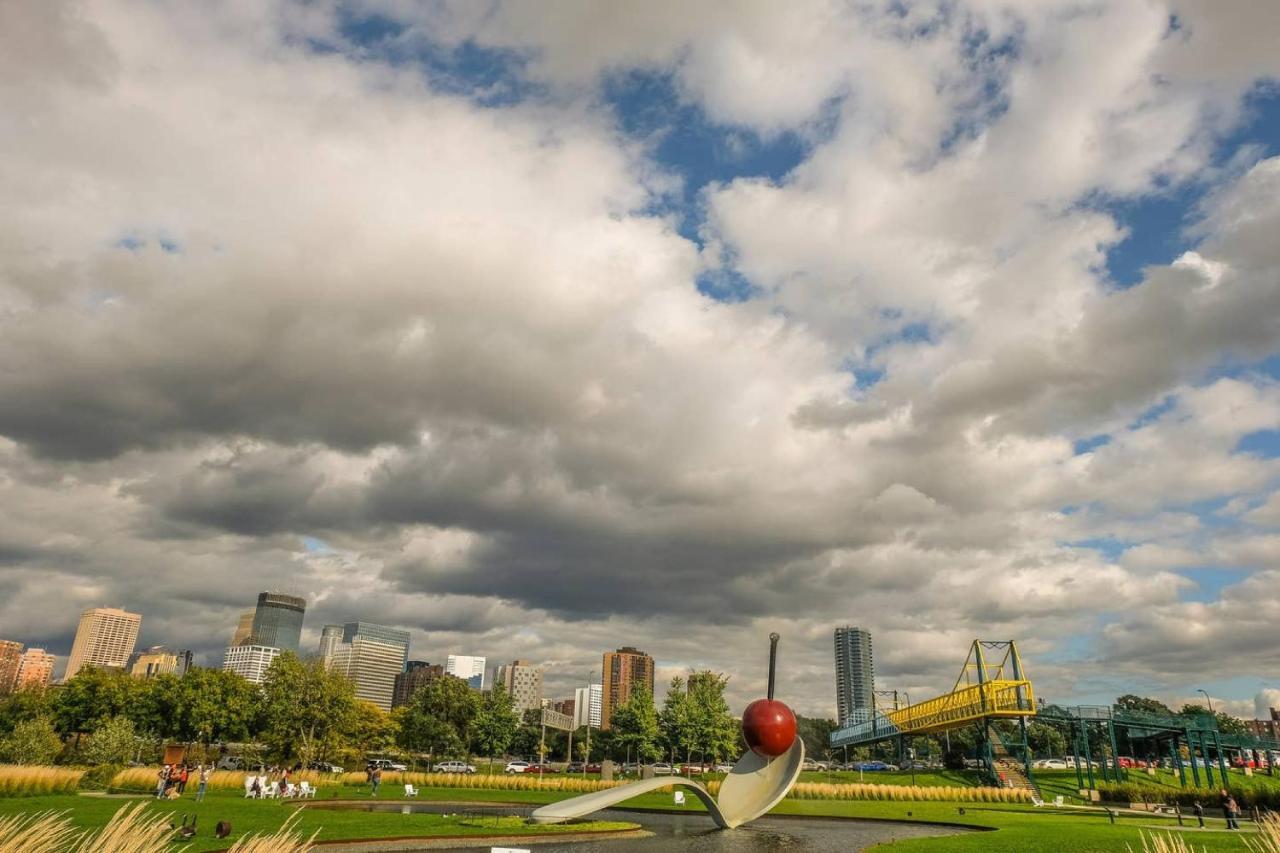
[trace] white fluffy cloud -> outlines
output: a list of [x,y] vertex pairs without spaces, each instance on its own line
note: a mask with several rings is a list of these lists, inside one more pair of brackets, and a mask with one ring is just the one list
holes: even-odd
[[[1221,650],[1257,671],[1273,641],[1277,462],[1236,451],[1241,439],[1280,424],[1280,391],[1265,373],[1240,368],[1280,349],[1280,160],[1218,159],[1213,146],[1239,121],[1243,93],[1277,71],[1263,43],[1271,17],[1224,19],[1200,5],[1010,3],[813,5],[807,16],[770,4],[701,5],[680,16],[660,4],[432,5],[382,1],[367,8],[404,27],[380,43],[360,43],[343,24],[350,4],[9,4],[0,11],[0,219],[0,622],[13,637],[65,650],[80,606],[117,603],[143,611],[145,641],[191,645],[211,659],[259,588],[288,587],[312,601],[308,626],[355,617],[407,626],[422,658],[455,651],[546,660],[556,689],[583,679],[607,646],[647,646],[667,674],[702,665],[732,673],[738,700],[761,688],[759,638],[776,628],[786,635],[784,688],[804,712],[831,712],[830,629],[850,621],[874,630],[881,678],[915,692],[946,689],[972,637],[1019,638],[1061,699],[1093,682],[1049,653],[1064,645],[1143,673],[1171,696]],[[608,76],[636,70],[670,76],[677,97],[732,132],[767,141],[791,130],[811,147],[783,180],[746,176],[704,187],[697,200],[701,245],[682,235],[669,208],[680,164],[654,160],[654,140],[627,137],[603,94]],[[1179,259],[1121,290],[1105,274],[1106,251],[1125,235],[1102,202],[1192,184],[1209,188]],[[423,56],[465,44],[503,51],[533,94],[495,106]],[[697,277],[728,264],[759,289],[735,305],[701,295]],[[1182,570],[1209,565],[1244,573],[1206,603]],[[1078,454],[1074,443],[1103,433],[1108,442]]]

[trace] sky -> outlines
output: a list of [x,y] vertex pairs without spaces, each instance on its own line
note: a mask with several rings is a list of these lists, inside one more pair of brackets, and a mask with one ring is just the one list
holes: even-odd
[[1133,691],[1181,705],[1205,688],[1223,708],[1252,717],[1280,697],[1280,19],[1280,4],[1204,0],[741,2],[126,2],[0,3],[0,635],[66,655],[82,608],[119,605],[143,614],[141,643],[183,647],[216,666],[242,612],[264,588],[306,596],[305,647],[326,623],[360,619],[409,629],[412,657],[441,662],[449,652],[542,662],[552,697],[598,676],[602,651],[631,644],[655,655],[660,685],[695,668],[728,673],[734,710],[763,692],[769,631],[782,634],[778,695],[804,714],[834,715],[833,628],[852,623],[873,632],[877,686],[924,696],[950,689],[973,639],[1017,640],[1038,695],[1058,703],[1100,703]]

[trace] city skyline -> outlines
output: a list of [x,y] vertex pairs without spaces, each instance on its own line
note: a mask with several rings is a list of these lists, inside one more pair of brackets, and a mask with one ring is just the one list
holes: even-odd
[[359,618],[409,632],[414,656],[443,663],[449,653],[544,665],[544,694],[566,697],[598,667],[602,651],[632,644],[654,655],[656,691],[693,669],[732,673],[728,701],[738,708],[763,692],[762,637],[782,634],[777,692],[801,713],[833,715],[831,630],[852,620],[875,636],[877,687],[934,696],[954,683],[955,653],[976,638],[1018,641],[1041,694],[1097,704],[1133,690],[1177,704],[1205,692],[1237,713],[1280,705],[1273,651],[1280,635],[1280,195],[1280,27],[1273,4],[1114,0],[1085,3],[821,2],[807,15],[782,4],[589,4],[320,2],[7,4],[1,113],[22,132],[0,137],[0,623],[7,637],[69,659],[83,610],[116,605],[144,615],[137,646],[164,644],[215,667],[255,594],[274,589],[307,601],[300,648],[311,654],[324,626]]

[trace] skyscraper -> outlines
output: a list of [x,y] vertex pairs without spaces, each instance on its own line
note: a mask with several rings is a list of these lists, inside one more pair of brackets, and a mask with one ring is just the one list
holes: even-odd
[[602,707],[602,684],[592,684],[588,687],[575,689],[575,726],[579,727],[589,725],[596,728],[601,727]]
[[191,667],[192,652],[187,650],[173,651],[163,646],[155,646],[133,656],[130,666],[130,675],[141,678],[151,678],[163,674],[171,674],[180,677]]
[[25,689],[43,687],[51,683],[53,671],[56,661],[56,657],[41,648],[29,648],[23,653],[18,673],[16,689],[20,690]]
[[253,621],[257,610],[249,610],[244,612],[239,616],[236,628],[231,641],[230,645],[239,645],[252,638],[253,634]]
[[399,674],[395,678],[392,702],[392,708],[399,707],[410,703],[414,693],[433,679],[441,677],[445,674],[443,665],[431,664],[426,661],[416,660],[409,660],[406,665],[405,671]]
[[527,710],[540,708],[542,701],[542,691],[543,671],[541,667],[535,666],[524,660],[515,660],[511,664],[501,665],[496,670],[494,680],[495,684],[502,684],[513,700],[515,710],[519,713]]
[[353,682],[357,697],[372,702],[385,710],[392,709],[396,677],[404,671],[410,639],[409,633],[402,630],[366,622],[353,622],[343,625],[342,642],[335,647],[328,664],[333,671],[343,674]]
[[323,626],[318,651],[319,656],[327,666],[338,645],[342,642],[343,632],[343,625],[330,624]]
[[7,695],[16,689],[21,661],[23,644],[19,642],[6,640],[0,640],[0,695]]
[[279,648],[264,646],[248,642],[226,648],[222,669],[237,673],[252,683],[261,684],[270,665],[282,652]]
[[610,728],[612,715],[615,709],[628,701],[637,686],[645,688],[652,698],[655,678],[654,661],[650,655],[633,647],[624,646],[613,652],[607,652],[603,654],[601,728],[606,730]]
[[485,685],[485,676],[486,658],[471,656],[450,654],[447,658],[445,669],[446,673],[464,679],[473,689],[482,690]]
[[297,653],[299,649],[301,632],[306,606],[306,599],[281,593],[263,592],[259,594],[252,625],[252,639],[255,644]]
[[851,626],[834,629],[834,652],[835,656],[837,711],[839,725],[862,719],[869,719],[873,707],[874,671],[871,635],[868,631]]
[[124,668],[133,652],[141,622],[141,615],[114,608],[90,608],[82,613],[63,680],[69,680],[82,668],[88,666],[103,668]]

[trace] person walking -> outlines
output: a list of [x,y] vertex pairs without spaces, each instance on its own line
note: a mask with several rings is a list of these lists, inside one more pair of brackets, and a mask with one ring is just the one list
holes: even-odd
[[212,770],[212,765],[201,764],[198,768],[198,788],[196,796],[196,802],[201,802],[205,795]]
[[160,769],[157,775],[158,781],[155,795],[157,799],[163,798],[165,794],[168,783],[170,769],[168,765],[164,765]]
[[180,767],[177,789],[180,796],[185,794],[185,788],[189,779],[190,768],[184,762]]
[[1220,793],[1223,812],[1226,819],[1227,829],[1240,830],[1237,818],[1238,814],[1238,806],[1235,800],[1226,789],[1222,789]]
[[1193,812],[1197,819],[1200,828],[1205,828],[1204,815],[1204,809],[1202,803],[1197,799],[1193,804]]
[[382,774],[381,768],[375,766],[372,771],[371,777],[372,783],[372,796],[376,797],[381,782]]

